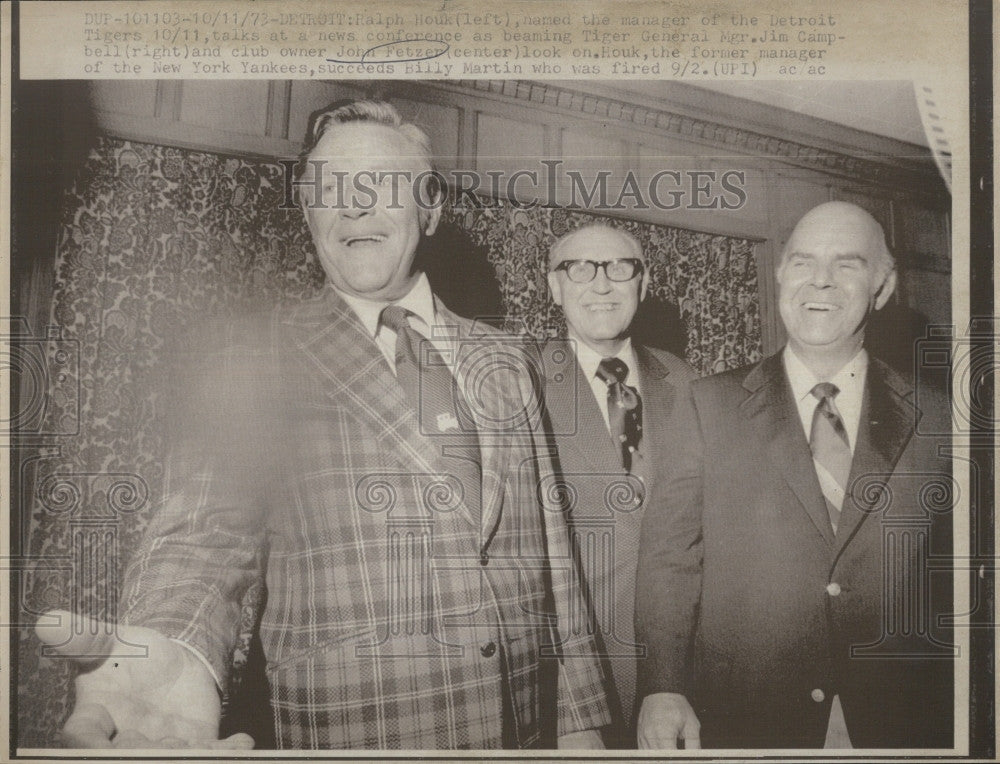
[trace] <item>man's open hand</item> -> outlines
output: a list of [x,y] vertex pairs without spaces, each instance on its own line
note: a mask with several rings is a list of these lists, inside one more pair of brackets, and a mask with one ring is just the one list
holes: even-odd
[[[75,682],[76,704],[62,731],[63,744],[72,748],[200,748],[251,749],[254,741],[242,732],[223,740],[218,739],[221,704],[213,676],[193,652],[153,630],[141,627],[118,625],[116,637],[106,624],[64,611],[49,611],[36,626],[36,632],[43,643],[52,647],[58,654],[74,661],[82,668]],[[54,619],[58,619],[58,625],[44,625]]]

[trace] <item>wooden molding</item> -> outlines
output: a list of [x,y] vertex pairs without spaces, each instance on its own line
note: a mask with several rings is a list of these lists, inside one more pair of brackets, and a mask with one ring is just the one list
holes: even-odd
[[719,149],[724,152],[760,158],[905,193],[935,199],[946,207],[951,205],[929,149],[871,134],[787,110],[751,104],[752,119],[743,118],[749,102],[743,99],[669,82],[670,101],[652,98],[642,103],[633,100],[637,94],[614,89],[612,85],[586,82],[562,82],[510,80],[453,80],[407,84],[431,90],[474,93],[493,99],[545,107],[566,113],[620,123],[624,128],[679,138]]

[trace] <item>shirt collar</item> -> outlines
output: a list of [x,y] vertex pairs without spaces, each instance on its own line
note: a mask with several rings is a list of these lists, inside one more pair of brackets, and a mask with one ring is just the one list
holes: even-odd
[[[595,378],[600,363],[605,356],[601,355],[580,339],[571,328],[568,332],[570,338],[575,344],[575,350],[580,367],[586,379],[591,380]],[[635,367],[636,361],[630,337],[626,338],[624,344],[614,356],[623,361],[629,367],[629,374],[626,381],[635,379]]]
[[837,386],[840,391],[857,390],[864,384],[869,359],[867,351],[863,348],[835,374],[828,380],[818,379],[799,357],[795,353],[787,343],[783,352],[783,363],[791,386],[794,399],[799,403],[811,395],[812,388],[819,382],[828,381]]
[[417,281],[408,293],[398,300],[392,302],[369,300],[348,294],[336,288],[332,287],[344,300],[355,314],[372,337],[377,335],[379,327],[379,319],[382,311],[388,304],[396,304],[414,313],[428,330],[434,323],[436,312],[435,300],[426,274],[421,273]]

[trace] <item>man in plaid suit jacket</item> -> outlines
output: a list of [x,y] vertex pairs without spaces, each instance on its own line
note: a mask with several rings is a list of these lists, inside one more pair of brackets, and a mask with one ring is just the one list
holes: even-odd
[[[541,488],[553,471],[526,356],[517,344],[451,313],[435,297],[413,260],[420,237],[434,232],[441,209],[410,193],[411,182],[431,169],[429,141],[386,103],[356,102],[335,104],[315,119],[303,154],[315,175],[302,184],[303,208],[329,283],[319,296],[245,326],[221,340],[190,383],[194,414],[178,423],[183,433],[168,465],[164,501],[126,573],[123,622],[109,659],[78,678],[75,710],[63,730],[71,746],[140,746],[247,747],[253,742],[244,734],[217,741],[220,706],[217,688],[226,688],[232,650],[241,630],[241,601],[256,582],[263,581],[266,600],[259,617],[278,744],[289,748],[458,749],[599,746],[596,729],[609,721],[602,677],[587,630],[568,628],[584,608],[563,516]],[[451,370],[477,428],[479,464],[471,464],[424,427],[398,375],[400,334],[379,317],[387,304],[405,308],[412,328]],[[122,642],[146,645],[149,657],[136,660]],[[447,416],[437,421],[443,433],[458,426]],[[89,652],[76,643],[61,647],[67,654]]]

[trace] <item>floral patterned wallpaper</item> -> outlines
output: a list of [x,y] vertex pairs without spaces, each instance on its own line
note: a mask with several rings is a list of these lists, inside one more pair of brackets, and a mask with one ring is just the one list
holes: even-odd
[[[281,209],[283,181],[279,164],[101,137],[67,201],[59,235],[51,323],[62,330],[43,350],[49,375],[39,391],[48,446],[23,460],[20,483],[31,490],[22,497],[23,553],[32,563],[16,580],[21,612],[17,641],[17,744],[29,747],[57,746],[56,734],[71,707],[73,670],[64,660],[44,655],[31,627],[45,609],[61,606],[114,622],[120,572],[155,506],[162,474],[162,428],[169,353],[183,352],[183,335],[193,319],[268,306],[280,298],[312,294],[324,279],[300,211]],[[752,241],[621,220],[611,222],[637,235],[652,265],[651,295],[678,308],[686,326],[687,358],[703,374],[735,367],[761,356],[756,271]],[[560,331],[561,317],[547,295],[544,259],[556,237],[594,218],[588,212],[546,208],[522,210],[498,201],[480,208],[446,208],[439,236],[449,228],[490,266],[503,313],[539,337]]]

